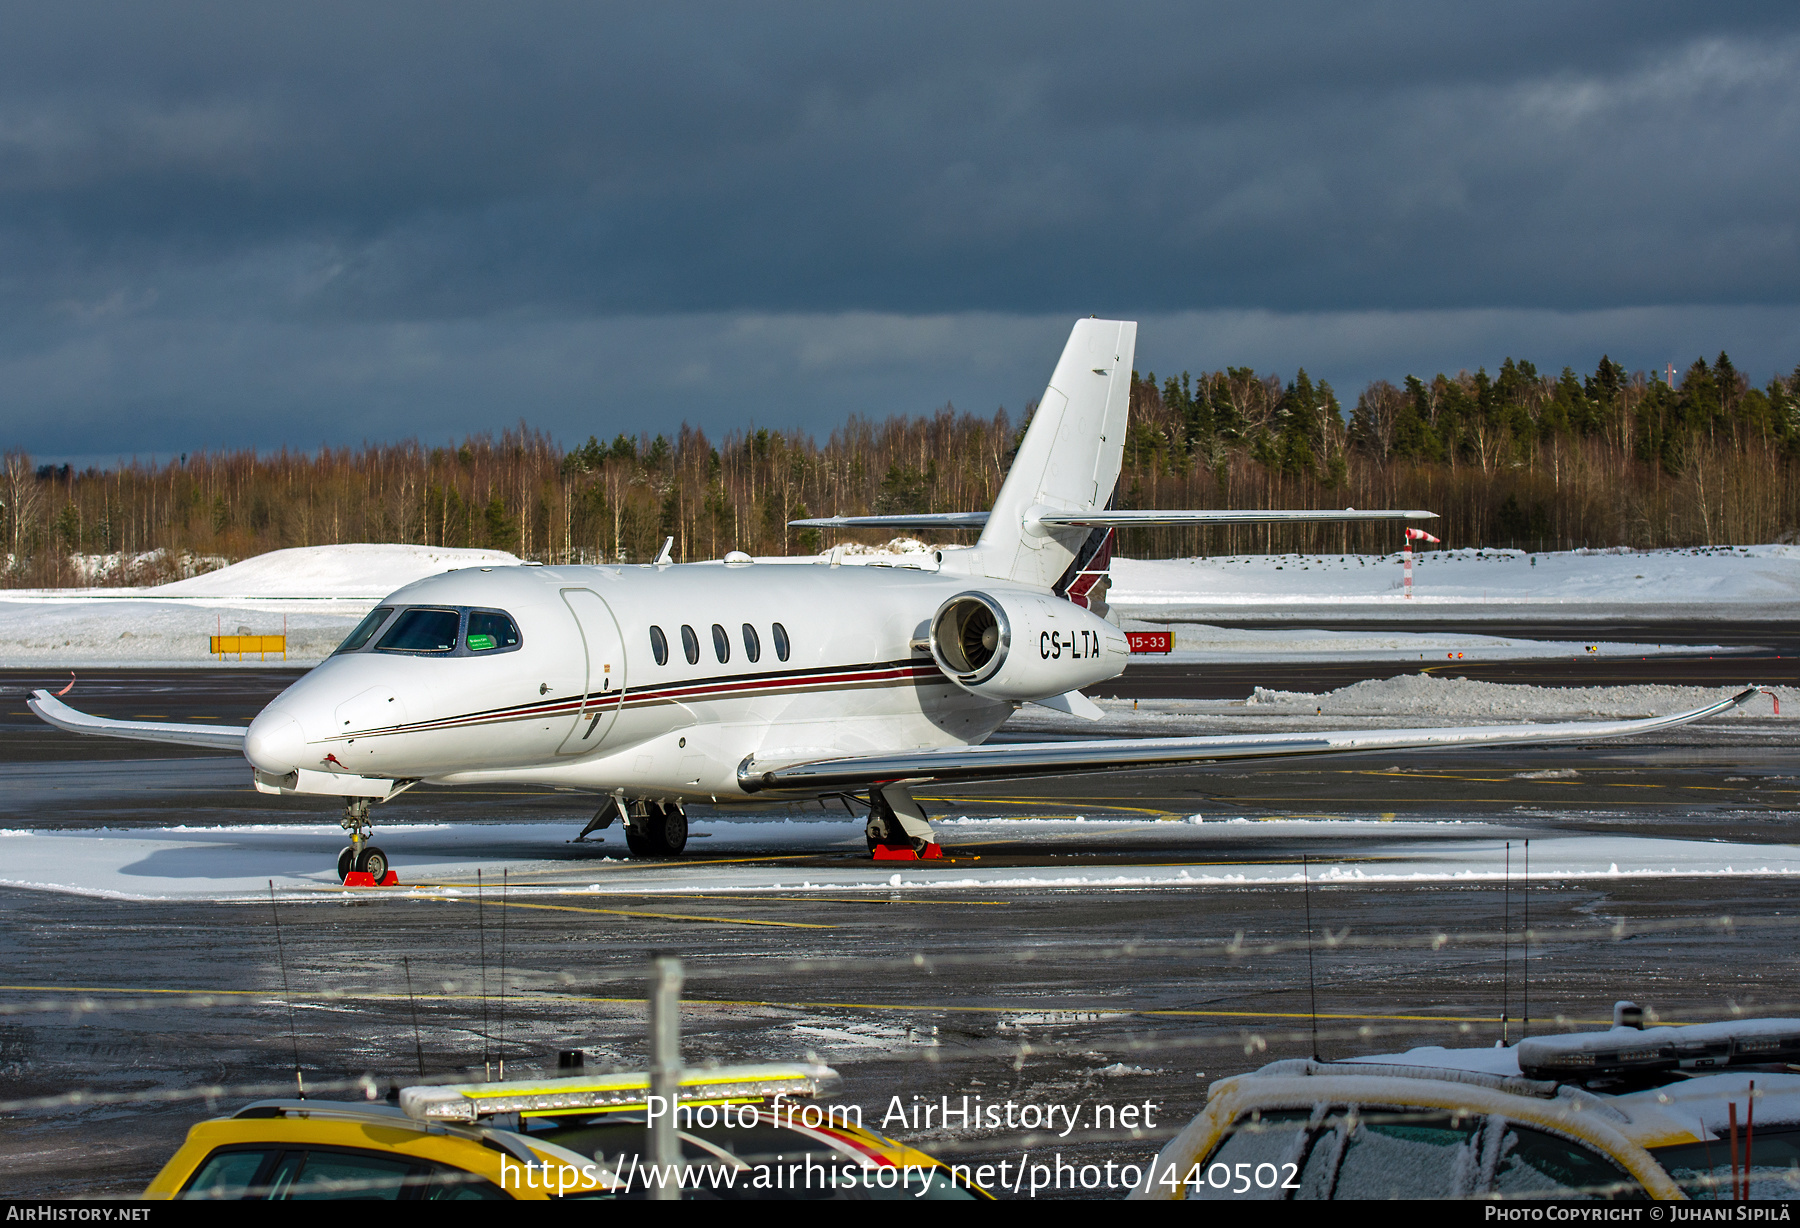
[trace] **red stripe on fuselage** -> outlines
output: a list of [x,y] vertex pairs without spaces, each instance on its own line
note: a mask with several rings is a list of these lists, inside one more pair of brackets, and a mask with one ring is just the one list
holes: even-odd
[[469,727],[484,724],[577,715],[621,707],[648,707],[656,704],[734,698],[796,689],[821,691],[919,682],[926,684],[949,682],[933,663],[910,661],[708,679],[641,689],[604,692],[360,732],[322,739],[328,741]]

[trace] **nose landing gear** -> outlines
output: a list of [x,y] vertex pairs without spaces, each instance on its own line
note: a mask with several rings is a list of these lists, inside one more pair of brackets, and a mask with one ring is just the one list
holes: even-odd
[[340,880],[347,886],[398,886],[397,874],[391,870],[385,852],[367,841],[372,837],[372,825],[369,819],[370,803],[369,798],[351,798],[346,800],[341,826],[349,833],[351,844],[340,852],[337,869]]

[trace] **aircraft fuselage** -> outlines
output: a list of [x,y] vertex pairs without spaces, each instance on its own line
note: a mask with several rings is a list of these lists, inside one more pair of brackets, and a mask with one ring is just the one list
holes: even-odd
[[283,692],[250,726],[245,750],[265,790],[383,796],[393,781],[419,779],[446,784],[526,782],[663,799],[742,798],[737,769],[749,757],[786,761],[975,744],[989,737],[1022,701],[1017,684],[1002,698],[961,687],[935,660],[929,645],[933,617],[950,596],[978,589],[1015,612],[1013,653],[1031,664],[1028,685],[1048,697],[1117,675],[1128,658],[1123,634],[1091,613],[1060,599],[1000,581],[903,567],[718,562],[672,566],[526,566],[454,571],[409,585],[384,600],[363,643],[334,655]]

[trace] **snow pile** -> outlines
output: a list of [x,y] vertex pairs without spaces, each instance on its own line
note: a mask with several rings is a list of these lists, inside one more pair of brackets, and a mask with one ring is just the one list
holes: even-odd
[[1497,604],[1541,606],[1740,605],[1792,605],[1800,602],[1800,547],[1785,545],[1631,551],[1627,549],[1541,553],[1468,549],[1421,552],[1415,556],[1414,596],[1409,603],[1402,592],[1402,555],[1248,555],[1172,560],[1114,559],[1110,603],[1122,613],[1149,615],[1184,606],[1399,606],[1418,609],[1447,604]]
[[328,598],[377,600],[405,584],[450,570],[478,566],[513,566],[523,561],[504,551],[395,544],[345,544],[276,550],[218,570],[147,590],[145,595],[187,597],[242,597],[308,599]]
[[[1622,719],[1660,715],[1705,706],[1730,694],[1715,688],[1655,685],[1550,688],[1416,674],[1359,682],[1324,694],[1271,690],[1257,686],[1244,706],[1274,713],[1293,712],[1345,716],[1420,716],[1516,720],[1597,718]],[[1767,718],[1773,709],[1769,697],[1760,696],[1726,716]],[[1784,703],[1800,703],[1800,692],[1790,688],[1772,688]]]
[[[880,545],[872,546],[855,543],[845,543],[840,549],[842,558],[881,558],[929,553],[935,549],[919,539],[901,536]],[[829,557],[828,553],[819,557]]]

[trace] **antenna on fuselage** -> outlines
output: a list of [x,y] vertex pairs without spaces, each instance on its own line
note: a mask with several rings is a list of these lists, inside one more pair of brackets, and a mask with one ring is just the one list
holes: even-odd
[[655,566],[669,565],[673,563],[672,554],[672,548],[674,541],[674,536],[669,536],[665,540],[654,561]]

